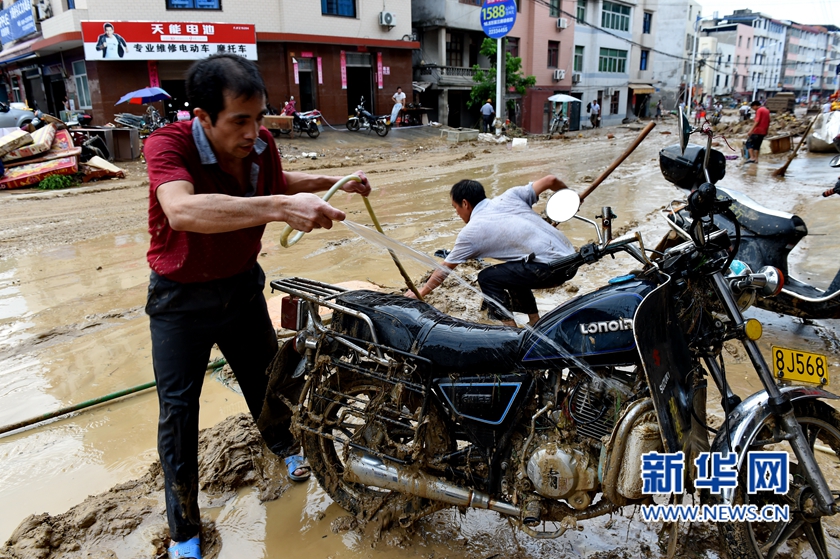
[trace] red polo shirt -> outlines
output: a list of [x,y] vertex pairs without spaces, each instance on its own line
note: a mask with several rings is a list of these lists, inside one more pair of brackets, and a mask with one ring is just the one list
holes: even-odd
[[152,270],[168,279],[184,283],[202,282],[233,276],[251,269],[256,262],[260,249],[264,225],[223,233],[207,234],[172,230],[156,196],[156,190],[161,184],[183,180],[191,183],[196,194],[216,193],[242,197],[282,194],[287,190],[280,159],[271,134],[261,127],[256,145],[245,161],[251,165],[250,183],[244,190],[235,178],[221,169],[199,122],[196,118],[191,122],[177,122],[159,129],[146,140],[144,148],[150,185],[149,210],[149,231],[152,236],[147,258]]
[[753,134],[766,136],[769,130],[770,120],[770,112],[765,106],[761,106],[756,110],[755,119],[755,125]]

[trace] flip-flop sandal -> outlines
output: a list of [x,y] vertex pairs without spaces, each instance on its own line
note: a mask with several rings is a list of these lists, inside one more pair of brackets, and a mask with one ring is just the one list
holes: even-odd
[[170,559],[202,559],[200,548],[200,541],[198,536],[184,542],[175,543],[168,548],[168,554]]
[[[288,469],[288,475],[291,480],[298,482],[306,481],[310,478],[311,474],[310,466],[306,462],[305,458],[300,455],[296,454],[287,457],[284,461]],[[295,475],[295,471],[299,470],[299,469],[307,471],[304,475]]]

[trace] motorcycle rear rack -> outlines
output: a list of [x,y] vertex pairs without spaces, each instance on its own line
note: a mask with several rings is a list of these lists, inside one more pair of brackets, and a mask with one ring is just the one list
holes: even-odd
[[[363,321],[368,326],[379,362],[383,364],[390,364],[389,360],[383,355],[375,328],[370,318],[364,313],[336,303],[331,300],[348,291],[349,289],[305,278],[295,277],[270,281],[270,287],[298,298],[302,299],[315,306],[309,314],[316,328],[322,332],[326,332],[327,328],[322,322],[316,306],[323,306],[333,310],[351,315]],[[350,348],[365,354],[369,353],[360,347],[345,340],[338,339]]]

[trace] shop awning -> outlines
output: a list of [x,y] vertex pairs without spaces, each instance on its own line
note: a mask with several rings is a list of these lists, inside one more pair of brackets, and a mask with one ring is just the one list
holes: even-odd
[[31,50],[32,45],[42,38],[40,36],[35,38],[19,43],[11,47],[3,49],[0,53],[0,65],[2,65],[16,61],[34,57],[38,55]]
[[655,89],[652,84],[646,83],[633,83],[631,82],[628,87],[633,90],[633,94],[651,94],[655,92]]

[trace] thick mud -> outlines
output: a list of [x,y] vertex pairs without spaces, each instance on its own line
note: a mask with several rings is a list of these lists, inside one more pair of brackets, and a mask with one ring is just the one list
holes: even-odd
[[[146,218],[147,186],[141,165],[128,165],[129,178],[60,193],[22,191],[0,194],[0,382],[0,425],[5,425],[152,380],[147,320],[142,310],[148,278]],[[411,530],[392,530],[375,537],[360,528],[313,481],[289,487],[276,460],[264,449],[249,420],[239,415],[202,434],[202,508],[205,520],[205,557],[466,557],[604,557],[665,556],[667,537],[660,537],[660,525],[642,523],[634,509],[580,523],[582,529],[551,541],[535,541],[487,511],[444,510],[418,522]],[[166,523],[155,447],[157,400],[152,390],[0,438],[0,541],[9,540],[0,557],[157,557],[166,536]],[[374,185],[371,202],[387,235],[429,255],[441,248],[450,248],[462,224],[448,203],[448,188],[463,177],[481,180],[490,196],[553,172],[580,192],[636,137],[636,129],[620,128],[571,134],[556,140],[529,139],[527,150],[513,152],[504,145],[447,144],[428,132],[382,139],[326,133],[319,139],[279,140],[287,169],[342,175],[364,168]],[[785,160],[780,156],[763,157],[758,165],[743,168],[731,161],[723,184],[741,190],[770,208],[796,212],[806,220],[810,234],[791,255],[793,274],[824,289],[836,273],[838,241],[830,229],[837,211],[837,200],[818,197],[836,179],[826,156],[801,153],[781,180],[769,176]],[[289,250],[278,246],[279,226],[268,226],[260,261],[269,279],[294,275],[330,282],[362,279],[398,293],[406,289],[387,252],[337,227],[311,234]],[[661,124],[623,165],[586,200],[579,215],[592,219],[608,204],[619,217],[614,222],[615,232],[640,231],[647,245],[654,245],[667,229],[658,213],[686,195],[660,178],[657,151],[675,142],[673,119]],[[829,367],[837,371],[840,346],[834,321],[805,322],[758,310],[749,311],[764,323],[763,351],[776,344],[829,354]],[[634,267],[636,262],[623,257],[593,265],[559,289],[536,292],[541,313]],[[246,409],[239,394],[210,377],[202,392],[201,428],[209,428]],[[428,299],[444,312],[484,322],[478,294],[451,278]],[[680,526],[677,557],[718,556],[715,530],[710,525]],[[730,381],[743,396],[761,389],[736,346],[726,360]],[[331,201],[357,223],[371,223],[360,200],[340,193]],[[577,247],[595,238],[592,225],[575,220],[560,226]],[[420,281],[429,269],[400,254],[411,276]],[[485,262],[460,266],[458,272],[469,285]],[[710,412],[722,418],[717,395],[710,394]],[[315,160],[299,156],[314,149],[319,151]],[[829,532],[835,556],[838,533]]]

